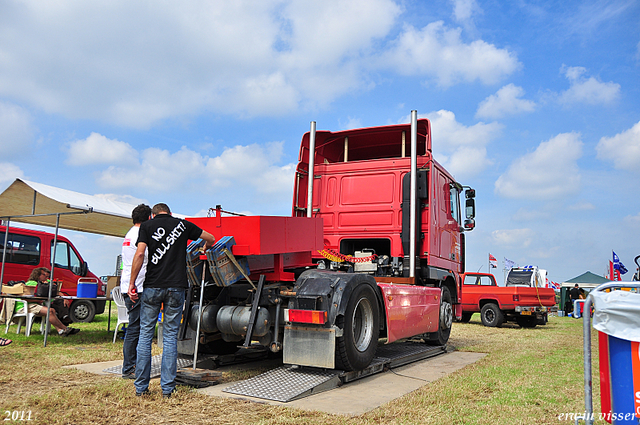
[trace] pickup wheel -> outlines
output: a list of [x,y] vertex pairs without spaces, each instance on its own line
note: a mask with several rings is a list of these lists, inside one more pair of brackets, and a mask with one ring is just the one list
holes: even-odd
[[460,321],[464,323],[468,323],[469,322],[471,318],[474,313],[467,312],[463,312],[462,315],[462,317]]
[[372,287],[367,284],[361,284],[354,289],[350,296],[344,316],[339,316],[336,320],[336,325],[343,330],[343,336],[336,338],[335,360],[336,368],[347,371],[360,370],[368,366],[374,358],[378,343],[379,327],[379,314],[377,300]]
[[516,321],[521,327],[526,328],[532,328],[536,327],[538,321],[536,317],[534,316],[517,316]]
[[445,345],[449,338],[451,331],[453,319],[453,314],[452,299],[448,287],[444,286],[442,288],[439,317],[438,331],[431,334],[430,338],[426,340],[426,343],[430,345]]
[[70,310],[70,317],[73,322],[90,322],[94,319],[95,315],[95,306],[92,301],[86,300],[77,300],[72,303]]
[[489,327],[499,327],[503,324],[504,320],[504,316],[503,312],[499,309],[498,305],[494,303],[488,303],[483,306],[481,310],[481,320],[483,325]]

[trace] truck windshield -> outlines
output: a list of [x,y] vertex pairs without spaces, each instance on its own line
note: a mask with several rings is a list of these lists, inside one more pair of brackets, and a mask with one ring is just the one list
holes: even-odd
[[531,286],[531,281],[532,271],[510,271],[507,278],[506,286],[513,286],[520,285]]

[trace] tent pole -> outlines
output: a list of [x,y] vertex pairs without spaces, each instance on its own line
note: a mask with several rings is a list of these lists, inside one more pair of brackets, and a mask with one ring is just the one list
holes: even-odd
[[4,242],[3,246],[2,263],[0,273],[0,284],[4,283],[3,282],[4,274],[4,270],[6,254],[8,238],[8,235],[10,223],[10,216],[7,220],[7,222],[5,230]]
[[56,225],[53,244],[53,250],[51,260],[50,280],[48,296],[47,305],[46,324],[45,328],[44,343],[44,347],[46,347],[48,336],[50,324],[50,310],[52,290],[54,279],[54,272],[55,260],[57,245],[57,240],[59,228],[60,214],[59,212],[56,216]]

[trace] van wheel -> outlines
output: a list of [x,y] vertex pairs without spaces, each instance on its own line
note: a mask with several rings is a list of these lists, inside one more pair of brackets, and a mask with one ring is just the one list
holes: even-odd
[[374,358],[378,343],[379,329],[379,314],[377,300],[372,287],[367,284],[361,284],[354,289],[350,296],[344,316],[339,316],[336,320],[336,325],[343,330],[343,336],[336,338],[335,359],[336,368],[348,371],[361,370],[368,366]]
[[92,301],[84,300],[77,300],[72,303],[70,309],[70,315],[73,322],[90,322],[94,319],[95,315],[95,306]]
[[504,320],[504,315],[497,305],[494,303],[488,303],[483,306],[481,312],[481,320],[484,326],[489,327],[499,327],[503,324]]
[[430,335],[430,336],[425,342],[429,345],[443,346],[447,343],[450,335],[454,316],[453,311],[451,295],[448,287],[444,286],[443,285],[441,295],[439,317],[438,330]]

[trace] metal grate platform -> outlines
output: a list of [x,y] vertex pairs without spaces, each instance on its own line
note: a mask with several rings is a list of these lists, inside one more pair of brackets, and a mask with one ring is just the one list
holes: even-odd
[[283,366],[238,383],[221,391],[225,392],[283,402],[288,402],[330,389],[334,388],[340,384],[340,371],[298,367],[299,366]]
[[[162,355],[157,355],[152,357],[151,362],[151,372],[150,377],[153,378],[159,377],[161,373],[161,363]],[[187,358],[179,356],[177,360],[177,369],[188,367],[193,365],[193,358]],[[103,372],[117,374],[122,375],[122,365],[118,365],[110,368],[104,369]]]
[[401,342],[387,345],[380,345],[377,349],[377,355],[368,367],[359,371],[346,372],[339,370],[329,370],[309,367],[291,366],[283,366],[238,383],[222,390],[224,392],[282,402],[289,402],[338,387],[343,384],[390,369],[438,355],[446,352],[446,346],[429,346],[419,342]]

